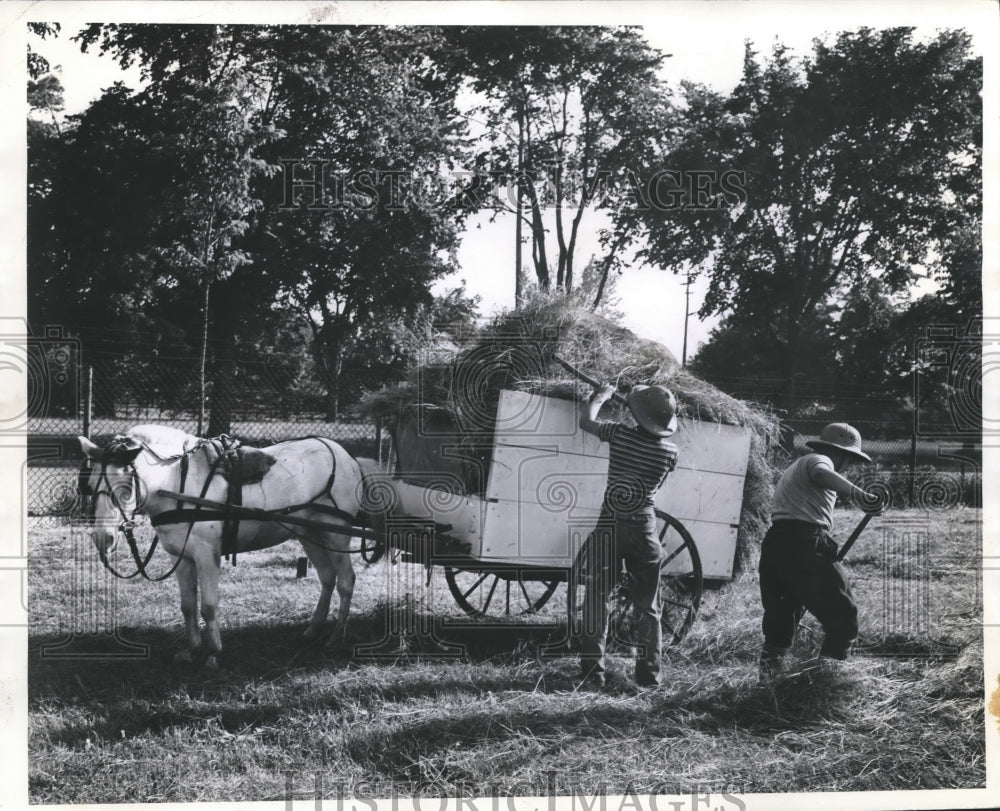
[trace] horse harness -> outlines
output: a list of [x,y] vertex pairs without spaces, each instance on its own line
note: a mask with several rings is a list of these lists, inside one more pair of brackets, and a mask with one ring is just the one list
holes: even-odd
[[[167,524],[188,523],[184,545],[185,549],[195,522],[223,521],[222,554],[235,565],[243,486],[260,482],[276,460],[267,454],[254,448],[246,448],[236,439],[223,435],[217,438],[202,441],[194,448],[180,455],[181,473],[179,492],[184,493],[192,453],[204,449],[210,468],[199,497],[204,500],[213,479],[220,474],[228,483],[226,499],[221,509],[205,509],[199,504],[186,508],[180,500],[177,507],[150,517],[154,527]],[[170,570],[163,577],[151,578],[145,571],[158,542],[156,534],[145,559],[141,558],[134,536],[134,514],[128,517],[107,478],[107,465],[116,460],[120,461],[122,452],[131,448],[123,441],[111,443],[103,452],[101,462],[101,476],[96,490],[90,489],[89,480],[92,470],[89,459],[85,458],[79,474],[79,489],[83,498],[94,498],[91,517],[96,513],[96,497],[106,492],[123,519],[119,529],[125,536],[138,571],[125,577],[113,569],[102,553],[102,562],[116,576],[128,579],[141,572],[146,579],[158,581],[168,578],[176,569],[183,555],[183,550]],[[323,489],[309,501],[268,512],[269,516],[286,516],[305,509],[317,511],[354,523],[356,516],[338,508],[332,492],[337,472],[336,456],[333,449],[319,437],[307,437],[321,442],[331,454],[331,472]],[[133,493],[137,493],[141,482],[133,465],[129,462],[124,468],[132,473]],[[332,501],[333,506],[316,502],[325,496]],[[101,489],[101,482],[108,484],[106,490]]]
[[[136,449],[123,439],[115,439],[103,450],[100,462],[101,472],[96,489],[90,486],[90,479],[93,469],[91,461],[88,457],[84,458],[78,474],[78,487],[87,519],[93,522],[96,518],[96,498],[103,494],[107,495],[119,513],[122,519],[118,529],[125,535],[131,553],[137,567],[136,571],[129,575],[123,575],[111,565],[104,550],[100,551],[102,564],[114,575],[122,579],[130,579],[141,573],[147,580],[156,582],[166,579],[175,571],[181,559],[180,555],[166,574],[160,577],[153,578],[148,575],[146,568],[158,544],[158,536],[154,535],[153,541],[144,560],[140,555],[134,535],[135,522],[134,518],[136,510],[128,517],[107,475],[107,464],[121,461],[122,455]],[[138,492],[141,482],[133,465],[129,462],[123,466],[131,475],[133,496],[138,504]],[[102,484],[107,486],[102,490]],[[152,451],[160,459],[159,455]]]

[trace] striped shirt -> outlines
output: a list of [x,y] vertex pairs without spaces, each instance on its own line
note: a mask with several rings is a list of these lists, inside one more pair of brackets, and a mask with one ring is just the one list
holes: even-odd
[[652,514],[655,495],[667,476],[677,466],[678,448],[664,438],[656,437],[638,428],[614,422],[601,422],[598,431],[599,440],[609,443],[609,461],[607,485],[604,497],[604,508],[615,514],[624,514],[648,516]]

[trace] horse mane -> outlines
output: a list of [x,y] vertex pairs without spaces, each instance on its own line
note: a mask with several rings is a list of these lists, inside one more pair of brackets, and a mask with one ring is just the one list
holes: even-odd
[[140,441],[158,455],[167,456],[176,455],[192,449],[201,441],[198,437],[169,426],[153,424],[147,424],[134,427],[128,430],[128,435]]

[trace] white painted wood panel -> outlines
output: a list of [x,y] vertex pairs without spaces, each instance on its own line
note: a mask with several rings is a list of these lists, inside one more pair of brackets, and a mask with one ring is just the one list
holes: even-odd
[[[598,518],[598,511],[575,510],[571,519],[540,504],[504,501],[487,503],[482,543],[478,559],[508,564],[519,562],[535,566],[565,568],[571,565],[583,541],[593,528]],[[731,577],[735,553],[736,529],[719,523],[687,520],[682,522],[694,538],[702,563],[704,577],[717,579]]]
[[[607,460],[574,454],[556,453],[552,449],[499,446],[494,449],[492,473],[486,495],[489,499],[547,504],[567,512],[567,517],[572,518],[578,509],[590,510],[599,509],[606,484]],[[740,517],[744,477],[679,468],[668,476],[656,499],[657,507],[683,519],[709,520],[724,524],[738,524]]]
[[[398,502],[397,511],[452,525],[451,535],[470,544],[472,559],[546,567],[569,567],[580,545],[595,524],[606,484],[607,445],[579,430],[577,406],[570,402],[516,392],[502,392],[498,409],[498,426],[485,499],[457,495],[392,479]],[[680,448],[680,464],[657,495],[656,505],[680,519],[695,538],[706,578],[731,578],[750,440],[749,430],[684,420],[672,439]]]
[[[502,392],[498,409],[498,428],[486,496],[492,502],[487,506],[481,555],[489,559],[514,558],[534,562],[573,558],[567,546],[580,523],[596,520],[606,483],[607,445],[578,429],[578,411],[575,403],[516,392]],[[680,450],[679,467],[669,475],[656,500],[657,506],[680,519],[691,532],[701,553],[705,577],[731,578],[750,442],[750,431],[738,427],[684,420],[672,439]],[[525,431],[528,414],[536,432]]]
[[[579,409],[573,402],[518,392],[504,391],[500,394],[495,445],[500,446],[555,449],[560,452],[607,458],[608,445],[578,429]],[[750,444],[750,432],[744,428],[711,422],[680,419],[677,432],[669,438],[679,449],[679,468],[745,476]],[[526,413],[534,416],[530,423],[539,427],[535,432],[527,430],[528,421],[521,419]]]

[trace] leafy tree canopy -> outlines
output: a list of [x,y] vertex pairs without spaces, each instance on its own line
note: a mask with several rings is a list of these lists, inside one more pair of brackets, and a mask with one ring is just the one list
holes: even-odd
[[747,46],[742,80],[728,98],[695,86],[686,86],[684,117],[669,155],[674,166],[731,169],[745,173],[744,194],[722,199],[679,194],[683,204],[667,210],[655,206],[621,215],[640,218],[648,232],[647,261],[677,271],[690,267],[708,276],[710,286],[700,315],[726,314],[730,323],[767,324],[760,341],[775,341],[786,360],[783,377],[792,383],[813,360],[806,335],[816,330],[825,309],[873,276],[889,294],[910,287],[917,270],[947,277],[971,265],[956,260],[969,252],[969,227],[977,220],[981,197],[982,61],[970,56],[968,34],[949,30],[926,42],[916,42],[911,28],[841,32],[831,44],[815,41],[813,55],[797,61],[780,45],[763,61]]

